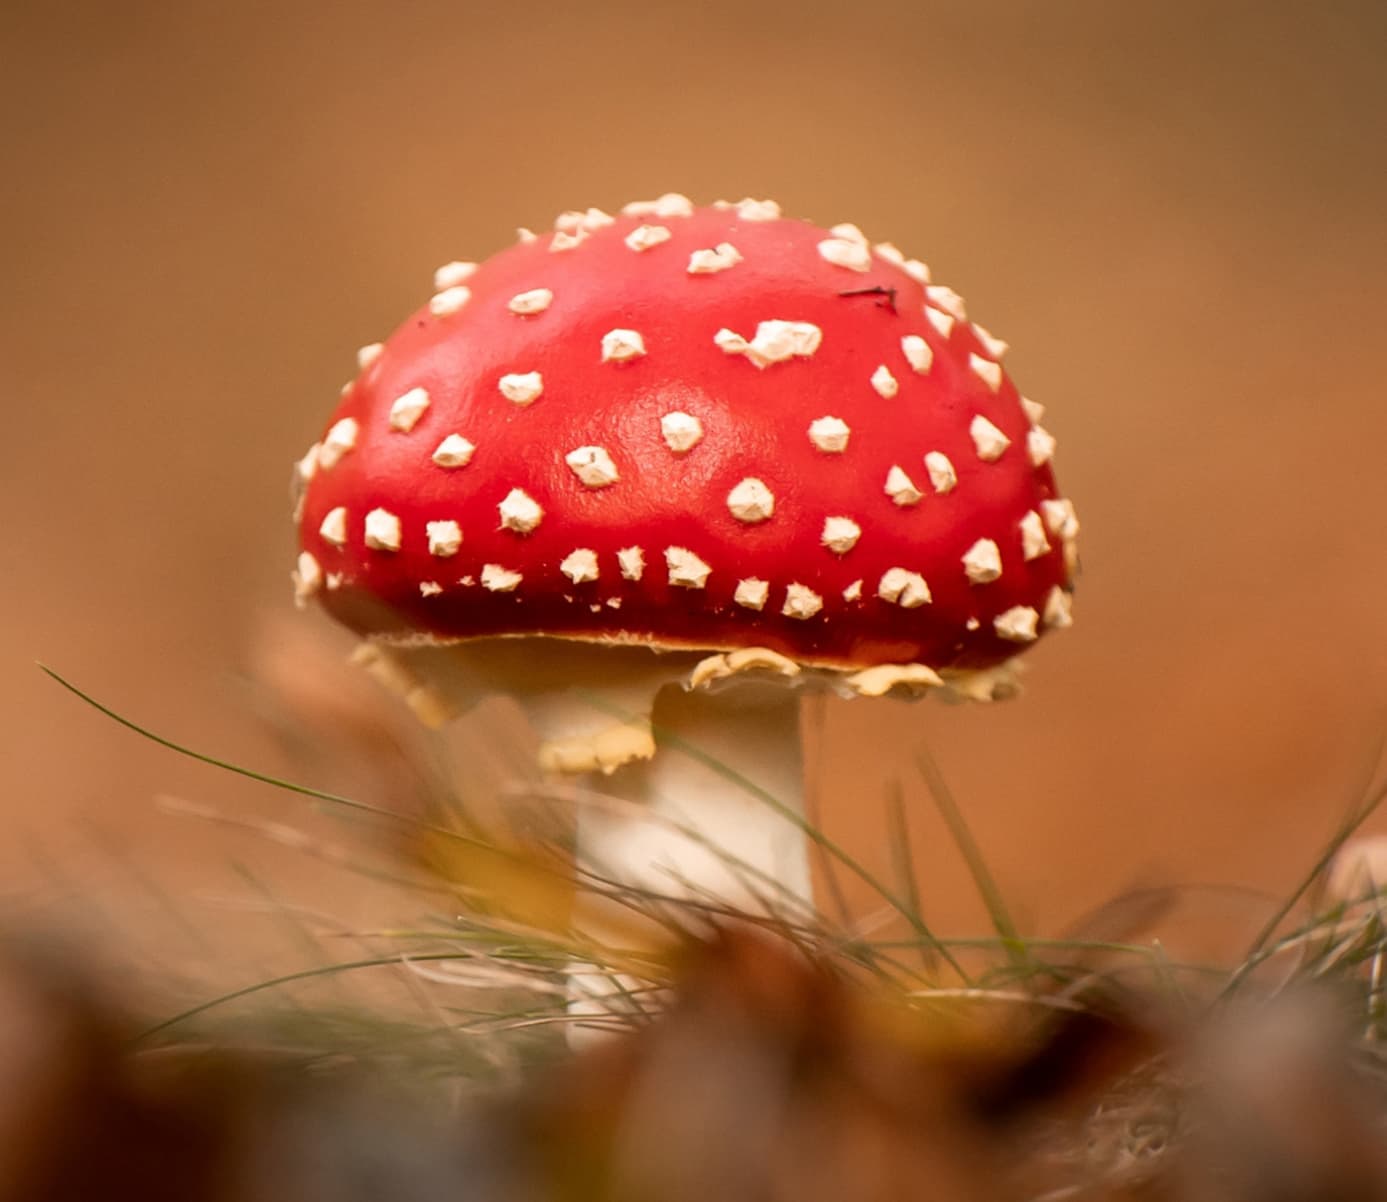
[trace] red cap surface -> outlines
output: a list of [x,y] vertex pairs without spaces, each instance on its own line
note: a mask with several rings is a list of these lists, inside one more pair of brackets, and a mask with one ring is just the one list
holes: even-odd
[[675,648],[769,647],[804,664],[849,670],[888,662],[975,669],[1007,660],[1049,628],[1067,625],[1076,518],[1057,490],[1049,462],[1054,444],[999,362],[1006,346],[967,319],[960,298],[886,243],[872,247],[855,228],[784,219],[768,201],[695,208],[676,195],[610,217],[595,210],[562,216],[553,234],[530,235],[480,265],[453,263],[438,270],[436,296],[381,345],[367,347],[324,436],[301,462],[299,591],[364,635],[455,640],[524,633]]

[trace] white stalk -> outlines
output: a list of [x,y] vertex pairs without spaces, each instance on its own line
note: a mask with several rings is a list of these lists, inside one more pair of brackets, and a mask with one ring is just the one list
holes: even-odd
[[606,777],[590,778],[591,789],[620,800],[618,805],[586,804],[578,815],[578,859],[583,869],[653,894],[747,912],[803,916],[812,897],[804,829],[803,768],[797,691],[778,684],[745,683],[714,696],[668,688],[661,693],[654,714],[656,753],[649,761],[628,764]]
[[490,695],[507,692],[519,703],[540,739],[540,766],[552,776],[585,782],[589,792],[613,798],[612,805],[586,805],[577,817],[579,865],[624,886],[688,900],[705,900],[753,911],[802,914],[811,897],[803,819],[803,772],[795,665],[771,652],[745,651],[726,657],[549,639],[489,639],[447,645],[367,646],[361,660],[435,725]]
[[[797,691],[781,684],[744,684],[717,696],[666,688],[654,708],[656,753],[650,761],[628,764],[608,776],[587,780],[594,793],[614,799],[615,805],[590,800],[579,808],[576,855],[581,868],[613,883],[671,900],[653,905],[662,918],[685,929],[704,929],[716,910],[803,919],[813,908],[804,819],[803,763]],[[580,1047],[599,1037],[633,1007],[629,997],[640,982],[608,967],[575,961],[569,970],[569,1015],[577,1021],[569,1030],[570,1044]],[[586,894],[577,914],[578,927],[590,938],[622,949],[639,930],[628,909]],[[651,938],[669,937],[657,929]]]
[[[723,657],[551,640],[497,639],[446,646],[380,648],[363,657],[378,675],[407,697],[422,716],[438,723],[489,693],[507,692],[519,702],[541,742],[540,763],[551,775],[582,783],[592,800],[581,803],[576,821],[576,859],[581,870],[616,889],[644,894],[636,906],[581,889],[573,921],[585,939],[614,950],[656,949],[669,939],[669,926],[704,930],[715,914],[735,913],[804,921],[813,911],[804,817],[804,786],[799,714],[798,668],[774,653],[750,650]],[[575,963],[570,975],[571,1013],[604,1015],[620,1007],[616,994],[634,982],[590,964]]]

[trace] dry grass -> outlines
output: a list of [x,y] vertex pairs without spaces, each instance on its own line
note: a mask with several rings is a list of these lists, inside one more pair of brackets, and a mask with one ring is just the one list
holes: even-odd
[[[1387,1115],[1387,1003],[1383,998],[1387,892],[1335,898],[1325,891],[1329,865],[1386,795],[1387,785],[1370,786],[1233,964],[1172,961],[1152,934],[1179,891],[1150,889],[1114,901],[1063,938],[1028,938],[1015,923],[957,804],[927,757],[919,766],[993,921],[990,932],[951,938],[928,927],[908,862],[881,878],[812,827],[829,878],[846,873],[876,892],[879,908],[855,922],[808,914],[761,879],[766,917],[729,912],[715,897],[659,896],[574,868],[570,844],[575,791],[527,779],[475,805],[428,765],[412,762],[408,776],[423,783],[419,806],[408,812],[270,777],[182,746],[137,725],[54,677],[109,717],[168,748],[370,826],[371,839],[329,843],[289,823],[253,821],[186,804],[176,808],[394,883],[419,903],[417,921],[352,934],[371,954],[335,961],[319,929],[303,928],[312,963],[299,970],[196,1001],[145,1025],[134,1040],[143,1049],[214,1045],[291,1053],[304,1066],[392,1066],[401,1078],[475,1098],[547,1083],[518,1123],[562,1151],[562,1131],[582,1129],[603,1159],[601,1197],[695,1197],[627,1146],[632,1139],[676,1146],[691,1121],[736,1143],[729,1121],[750,1091],[776,1099],[783,1124],[760,1136],[814,1164],[824,1140],[863,1141],[856,1157],[891,1167],[876,1185],[824,1160],[818,1184],[780,1165],[804,1198],[829,1197],[826,1182],[863,1199],[918,1196],[898,1183],[920,1172],[944,1173],[953,1198],[1321,1198],[1387,1196],[1382,1123]],[[598,1013],[581,1020],[628,1036],[577,1057],[568,1048],[570,968],[589,963],[609,983]],[[298,982],[385,973],[399,986],[389,1004],[303,1007],[284,1003]],[[641,937],[598,944],[573,926],[574,897],[594,894],[630,916]],[[761,1197],[749,1165],[770,1163],[746,1147],[734,1188],[694,1157],[682,1172],[728,1198]],[[555,1151],[561,1180],[578,1170]]]

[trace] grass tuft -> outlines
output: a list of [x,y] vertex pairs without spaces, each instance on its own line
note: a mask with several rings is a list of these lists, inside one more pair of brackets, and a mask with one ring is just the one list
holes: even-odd
[[[623,1032],[647,1028],[665,1012],[689,927],[759,927],[896,1008],[958,1030],[1032,1029],[1059,1016],[1093,1014],[1187,1033],[1223,1029],[1224,1018],[1313,987],[1328,991],[1353,1033],[1349,1054],[1357,1072],[1381,1092],[1387,1117],[1387,892],[1368,887],[1355,897],[1332,897],[1325,887],[1330,865],[1387,797],[1387,783],[1365,783],[1362,794],[1286,896],[1277,899],[1241,958],[1229,965],[1180,959],[1152,934],[1180,890],[1137,890],[1097,911],[1065,937],[1040,937],[1022,932],[955,797],[927,750],[917,754],[917,767],[988,914],[992,932],[947,936],[925,920],[926,901],[908,854],[909,826],[898,783],[884,803],[892,853],[888,880],[759,787],[683,740],[671,743],[802,828],[833,872],[857,878],[883,903],[879,918],[863,922],[838,905],[832,915],[807,911],[726,849],[714,849],[765,904],[766,915],[736,913],[714,896],[679,896],[633,888],[604,873],[576,868],[571,855],[571,814],[577,802],[623,805],[622,801],[526,780],[512,785],[505,806],[479,814],[460,793],[444,792],[415,814],[276,777],[182,745],[116,712],[45,666],[52,680],[110,720],[172,752],[333,812],[366,817],[391,831],[391,855],[358,856],[307,837],[288,824],[226,815],[206,806],[170,802],[173,813],[230,826],[386,885],[418,909],[408,921],[334,934],[296,914],[247,869],[243,879],[264,905],[281,914],[305,966],[192,1000],[144,1027],[138,1039],[147,1047],[195,1037],[267,1040],[328,1061],[389,1062],[457,1087],[484,1088],[567,1054],[564,1036],[576,1022]],[[1169,1045],[1107,1089],[1092,1107],[1086,1143],[1062,1151],[1114,1182],[1139,1179],[1184,1137],[1185,1074]],[[310,981],[388,977],[408,1004],[388,1007],[355,1006],[350,990],[313,1005],[299,1004],[296,989]],[[573,908],[584,897],[599,898],[633,925],[599,941],[576,928]],[[574,1014],[568,1002],[574,964],[597,976],[587,1014]],[[345,939],[364,954],[334,956]],[[666,932],[663,943],[643,937],[652,925]]]

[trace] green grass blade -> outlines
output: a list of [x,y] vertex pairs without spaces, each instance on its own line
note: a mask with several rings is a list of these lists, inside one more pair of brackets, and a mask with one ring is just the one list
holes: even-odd
[[412,955],[394,954],[316,966],[260,980],[248,985],[223,993],[187,1008],[146,1028],[135,1037],[135,1042],[144,1042],[194,1018],[235,1001],[299,982],[347,972],[386,967],[403,967],[407,959],[419,961],[442,961],[459,959],[459,952],[452,951]]
[[1031,955],[1011,915],[1009,908],[963,815],[937,764],[926,748],[920,748],[916,760],[930,794],[966,865],[1009,959],[1016,968],[1023,968],[1031,963]]
[[188,747],[137,723],[102,703],[41,662],[38,667],[57,684],[115,723],[156,744],[177,754],[233,775],[332,806],[377,818],[451,841],[466,844],[543,872],[559,875],[567,875],[559,868],[547,865],[522,850],[512,850],[485,839],[432,823],[422,821],[377,805],[276,777]]
[[1316,886],[1341,848],[1387,799],[1387,783],[1370,794],[1343,822],[1295,889],[1280,904],[1254,938],[1241,964],[1231,975],[1222,996],[1229,997],[1266,957],[1267,949],[1278,930],[1293,910]]
[[158,745],[187,758],[250,780],[326,803],[400,822],[400,816],[382,807],[275,777],[185,746],[135,722],[107,706],[44,664],[38,663],[39,669],[60,686],[117,724]]
[[795,825],[817,846],[821,848],[901,914],[920,938],[964,980],[968,979],[964,967],[944,946],[907,900],[900,897],[863,864],[823,832],[768,791],[707,753],[668,731],[661,731],[660,736],[669,746],[694,759]]
[[[910,832],[901,782],[894,778],[889,784],[886,799],[886,815],[888,831],[888,847],[900,895],[910,910],[913,921],[920,924],[924,923],[921,895],[912,853]],[[937,955],[929,943],[920,943],[919,950],[925,969],[932,972],[937,964]]]

